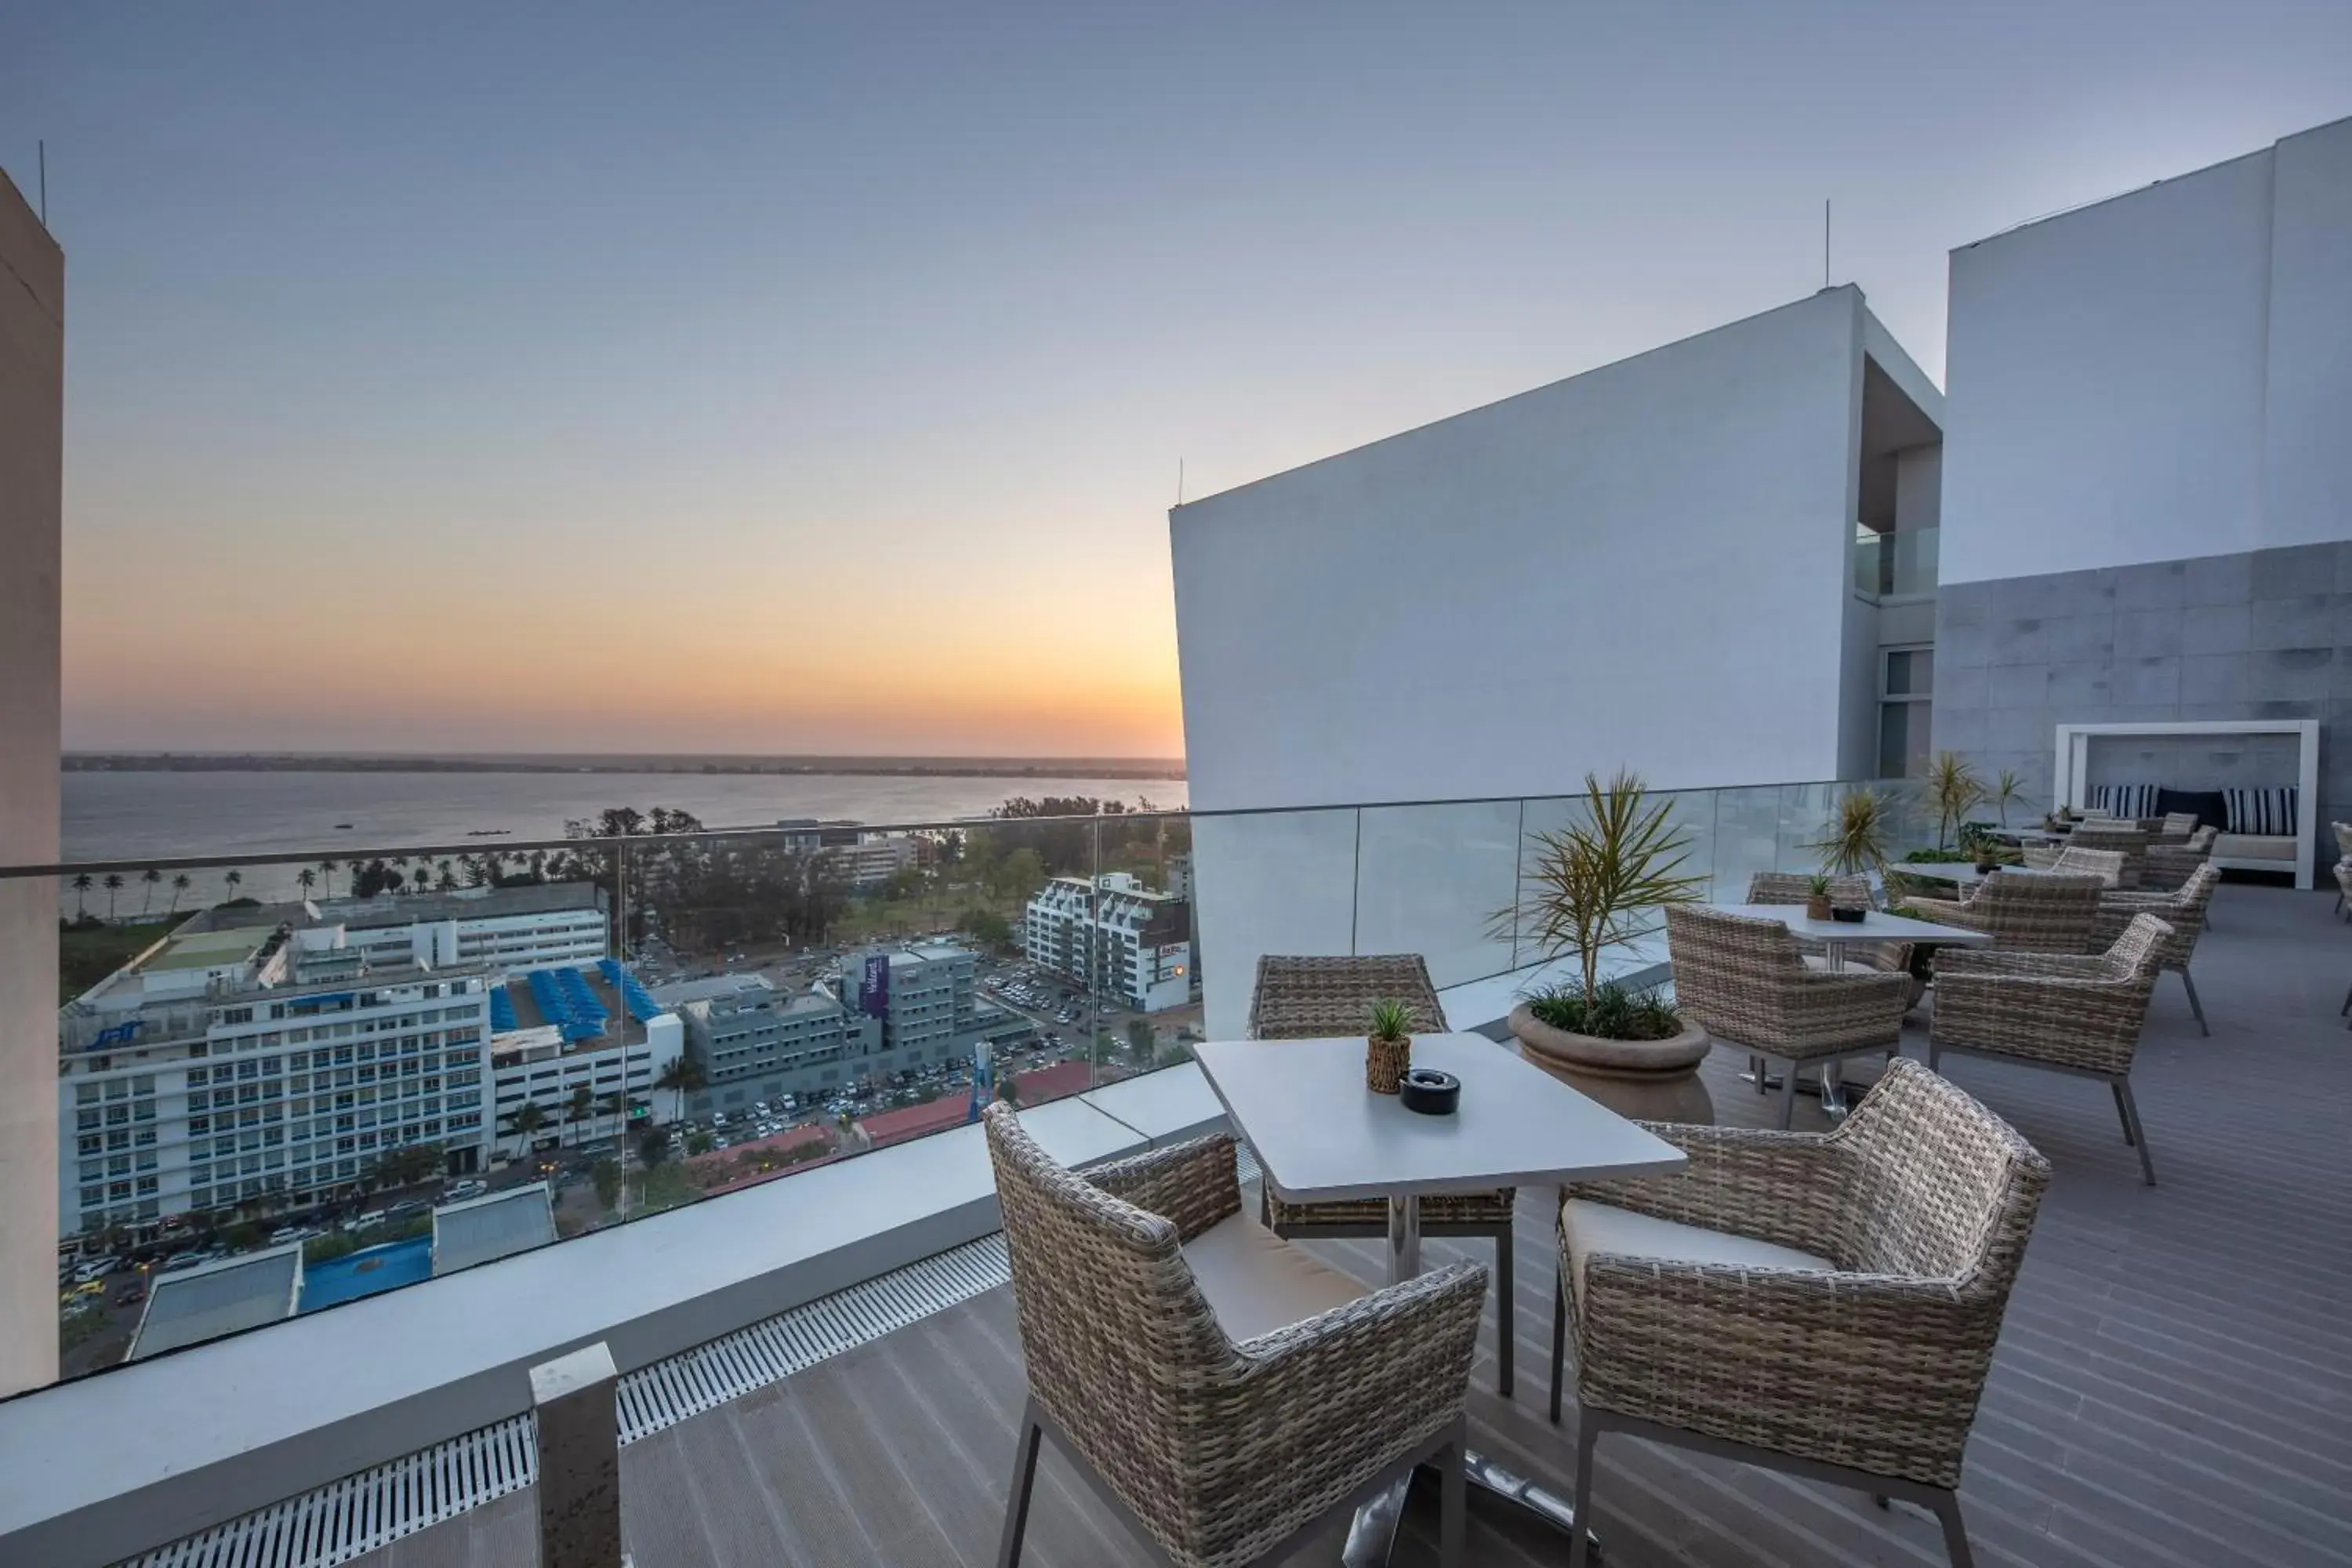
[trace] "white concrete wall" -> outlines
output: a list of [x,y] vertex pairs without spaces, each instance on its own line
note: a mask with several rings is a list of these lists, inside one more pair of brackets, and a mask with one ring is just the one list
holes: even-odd
[[1963,247],[1951,253],[1942,581],[1962,583],[2208,556],[2352,537],[2352,444],[2343,439],[2352,364],[2352,120],[2281,142],[2276,147]]
[[[1664,786],[1821,778],[1835,773],[1861,302],[1843,289],[1173,510],[1171,528],[1191,795],[1195,809],[1543,794],[1574,786],[1585,771],[1630,764]],[[1770,627],[1769,657],[1759,658],[1754,632]]]
[[[1584,773],[1633,766],[1660,788],[1827,779],[1874,746],[1874,703],[1848,699],[1849,674],[1866,680],[1876,639],[1867,605],[1849,616],[1864,322],[1860,292],[1845,288],[1174,510],[1171,525],[1192,803],[1196,810],[1556,795],[1579,788]],[[1259,954],[1421,952],[1442,987],[1510,970],[1522,957],[1488,932],[1488,918],[1513,897],[1519,848],[1517,808],[1475,805],[1195,818],[1196,929],[1210,1037],[1240,1034]]]
[[2352,539],[2352,118],[2282,141],[2274,151],[2267,372],[2264,389],[2264,548]]
[[[59,848],[59,641],[64,265],[61,252],[5,174],[0,174],[0,864],[54,864]],[[0,1395],[54,1381],[58,1363],[55,1272],[58,1183],[57,1036],[58,907],[54,882],[27,879],[0,882]]]

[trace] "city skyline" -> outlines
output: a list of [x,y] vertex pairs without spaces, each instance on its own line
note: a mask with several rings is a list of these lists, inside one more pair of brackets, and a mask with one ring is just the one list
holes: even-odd
[[226,16],[58,6],[12,17],[0,62],[0,164],[37,200],[37,139],[48,142],[49,219],[68,257],[65,739],[74,751],[591,752],[1171,757],[1182,754],[1164,513],[1179,484],[1194,499],[1801,297],[1822,282],[1822,199],[1837,203],[1832,264],[1940,382],[1946,251],[2024,220],[2246,152],[2345,111],[2352,19],[2316,8],[2082,7],[1955,34],[1937,15],[1831,5],[1798,17],[1630,17],[1211,8],[1150,22],[1061,10],[887,9],[837,23],[708,5],[677,17],[580,9],[563,22],[425,8],[389,20],[262,6]]

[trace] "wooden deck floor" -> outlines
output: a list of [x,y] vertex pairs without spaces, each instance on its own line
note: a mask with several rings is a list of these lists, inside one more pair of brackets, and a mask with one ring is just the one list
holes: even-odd
[[[2352,970],[2352,928],[2333,921],[2328,896],[2226,886],[2195,965],[2214,1037],[2200,1037],[2176,978],[2160,985],[2135,1079],[2161,1186],[2145,1190],[2102,1085],[1963,1058],[1947,1065],[2049,1155],[2056,1168],[1969,1449],[1963,1500],[1979,1563],[2054,1568],[2352,1564],[2352,1041],[2336,1015]],[[1023,1383],[1009,1293],[999,1290],[625,1449],[625,1529],[636,1568],[714,1565],[985,1564],[992,1563]],[[1601,1447],[1594,1517],[1613,1564],[1828,1565],[1942,1563],[1938,1534],[1926,1514],[1748,1468],[1613,1439]],[[1544,1420],[1551,1265],[1544,1203],[1526,1193],[1520,1211],[1517,1399],[1496,1397],[1491,1343],[1482,1349],[1471,1405],[1477,1446],[1520,1468],[1560,1480],[1571,1464],[1573,1426]],[[506,1567],[533,1562],[532,1498],[524,1492],[363,1558],[365,1568]],[[1147,1562],[1047,1447],[1030,1539],[1030,1563],[1073,1568]],[[1471,1562],[1509,1567],[1566,1560],[1561,1538],[1481,1516],[1473,1520]],[[1720,1052],[1706,1070],[1721,1121],[1758,1123],[1768,1110]],[[1381,1266],[1372,1244],[1325,1244],[1331,1257],[1370,1279]],[[1399,1563],[1434,1561],[1411,1515]],[[1296,1561],[1336,1562],[1328,1546]]]

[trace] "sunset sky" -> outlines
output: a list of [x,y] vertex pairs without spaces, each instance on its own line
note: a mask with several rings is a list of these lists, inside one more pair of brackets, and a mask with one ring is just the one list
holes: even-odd
[[69,747],[1174,755],[1182,749],[1164,517],[1178,483],[1193,498],[1801,297],[1821,281],[1821,200],[1836,199],[1835,268],[1940,380],[1947,249],[2021,220],[2243,152],[2352,109],[2352,5],[2290,5],[1659,6],[1333,4],[1010,6],[116,5],[25,0],[0,20],[0,164],[32,196],[37,137],[48,140],[50,224],[68,251],[67,738]]

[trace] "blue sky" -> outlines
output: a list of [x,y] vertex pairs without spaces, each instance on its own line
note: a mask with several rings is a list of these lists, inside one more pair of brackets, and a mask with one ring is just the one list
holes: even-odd
[[1169,753],[1180,746],[1164,520],[1182,458],[1190,495],[1223,488],[1795,299],[1821,284],[1821,200],[1836,201],[1834,269],[1940,379],[1946,251],[2003,226],[2244,152],[2352,109],[2352,5],[867,5],[221,6],[17,4],[0,23],[0,164],[31,195],[37,138],[48,140],[50,224],[68,252],[68,629],[69,745]]

